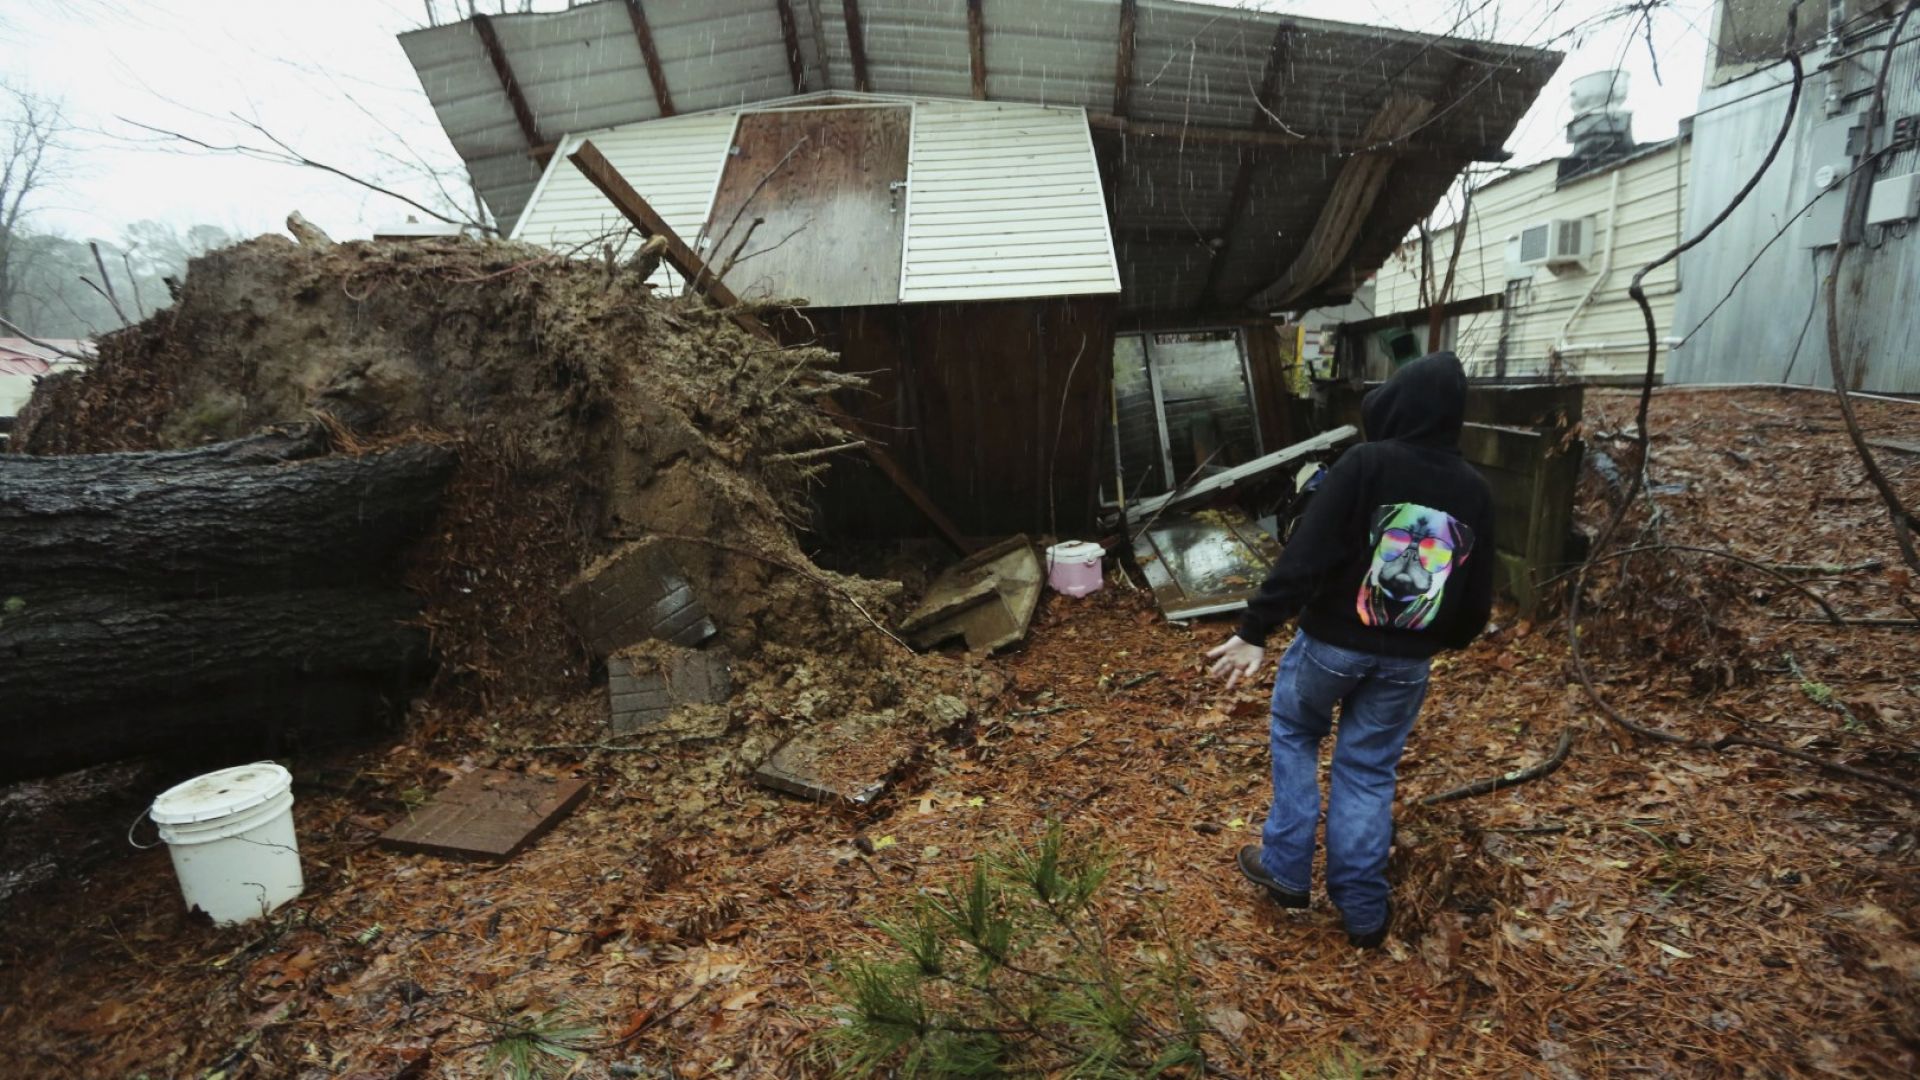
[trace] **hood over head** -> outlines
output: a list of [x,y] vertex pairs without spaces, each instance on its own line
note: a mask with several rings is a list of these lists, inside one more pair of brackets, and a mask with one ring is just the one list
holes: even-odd
[[1392,378],[1366,395],[1361,407],[1365,436],[1369,441],[1397,440],[1436,448],[1457,449],[1463,428],[1468,384],[1463,367],[1454,352],[1435,352],[1405,365]]

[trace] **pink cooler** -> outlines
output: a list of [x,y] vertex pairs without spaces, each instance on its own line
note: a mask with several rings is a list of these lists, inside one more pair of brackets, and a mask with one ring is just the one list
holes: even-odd
[[1071,541],[1053,545],[1047,549],[1048,582],[1055,591],[1074,597],[1082,597],[1102,588],[1104,548],[1098,543]]

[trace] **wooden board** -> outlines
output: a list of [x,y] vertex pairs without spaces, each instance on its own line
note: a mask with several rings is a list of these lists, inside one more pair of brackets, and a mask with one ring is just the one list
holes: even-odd
[[545,833],[584,799],[588,789],[584,780],[554,780],[483,768],[464,775],[384,834],[380,841],[388,847],[404,851],[501,861],[511,859]]
[[701,254],[716,270],[723,268],[755,219],[763,219],[747,241],[743,257],[724,277],[737,295],[749,299],[802,297],[818,308],[892,304],[898,301],[906,196],[889,185],[906,180],[911,110],[903,106],[782,111],[742,114],[705,231]]
[[[867,391],[845,395],[844,404],[970,536],[1083,531],[1093,525],[1098,482],[1113,466],[1107,432],[1115,299],[1100,296],[816,311],[781,323],[782,335],[793,341],[816,341],[840,353],[845,371],[874,373]],[[911,535],[924,527],[878,472],[850,457],[838,464],[823,496],[829,531],[863,537]]]

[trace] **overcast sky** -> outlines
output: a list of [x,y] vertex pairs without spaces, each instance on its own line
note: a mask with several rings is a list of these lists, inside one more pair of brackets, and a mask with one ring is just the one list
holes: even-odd
[[[426,168],[458,163],[394,35],[425,24],[423,0],[37,0],[0,0],[0,47],[5,79],[16,87],[63,101],[76,130],[66,176],[31,225],[81,238],[111,238],[127,222],[154,217],[183,225],[209,222],[245,235],[275,229],[295,207],[339,237],[365,236],[379,223],[405,220],[407,206],[312,170],[173,149],[167,140],[145,143],[134,122],[187,133],[218,144],[259,137],[230,118],[235,113],[256,122],[304,154],[427,198]],[[1569,59],[1508,146],[1526,163],[1561,153],[1570,79],[1616,66],[1629,70],[1636,135],[1644,141],[1667,137],[1695,107],[1704,65],[1711,0],[1675,0],[1654,14],[1651,51],[1638,17],[1601,21],[1621,0],[1469,0],[1444,4],[1435,0],[1241,0],[1236,5],[1428,32],[1448,31],[1567,50]],[[538,0],[540,10],[566,6],[565,0]],[[502,0],[481,0],[482,9],[497,8]],[[454,0],[438,0],[450,17]]]

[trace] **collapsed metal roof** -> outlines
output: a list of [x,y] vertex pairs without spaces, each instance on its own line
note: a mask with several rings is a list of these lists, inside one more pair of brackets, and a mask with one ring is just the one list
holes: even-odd
[[1379,265],[1471,160],[1494,157],[1562,59],[1551,51],[1165,0],[602,0],[560,12],[488,16],[402,34],[400,40],[455,147],[495,216],[510,227],[539,181],[541,152],[562,136],[667,116],[730,108],[825,90],[997,100],[1084,108],[1102,154],[1128,313],[1147,319],[1303,306],[1344,298]]

